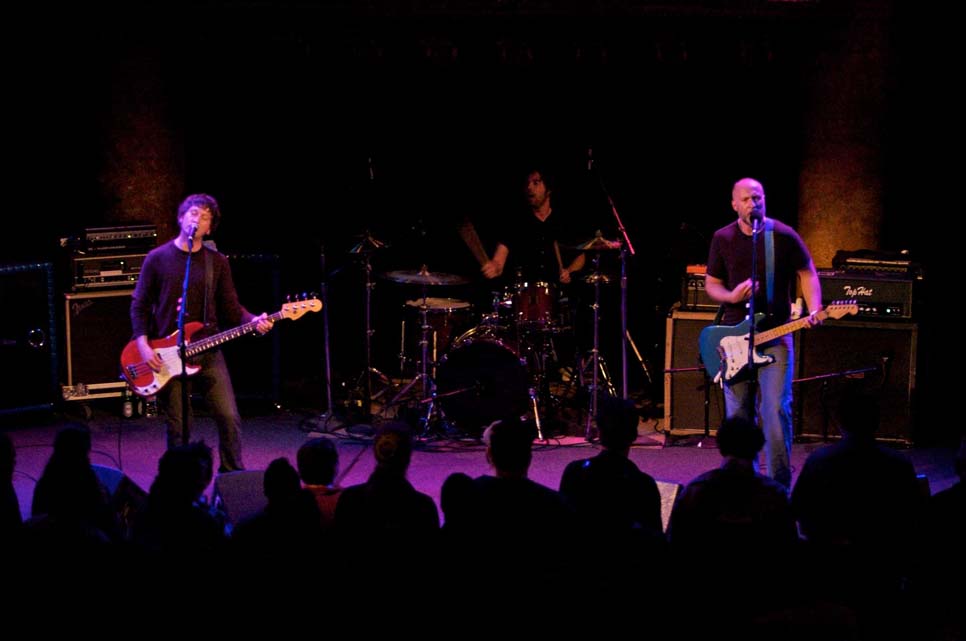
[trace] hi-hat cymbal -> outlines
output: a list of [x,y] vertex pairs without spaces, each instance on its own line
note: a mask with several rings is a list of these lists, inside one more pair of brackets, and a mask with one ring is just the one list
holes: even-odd
[[430,272],[425,266],[420,270],[398,270],[386,272],[383,276],[389,280],[399,283],[438,286],[460,285],[469,282],[467,279],[459,275],[435,272]]
[[613,241],[603,238],[602,233],[598,230],[594,238],[579,244],[575,248],[582,251],[620,250],[621,245],[619,241]]

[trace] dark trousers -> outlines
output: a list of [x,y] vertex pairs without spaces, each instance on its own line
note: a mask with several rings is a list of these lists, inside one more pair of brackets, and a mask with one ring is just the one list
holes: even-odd
[[[188,378],[188,386],[189,396],[193,388],[203,390],[205,400],[217,424],[219,436],[219,452],[220,462],[219,471],[232,471],[244,469],[242,454],[240,425],[241,421],[230,377],[223,354],[219,351],[204,353],[198,360],[202,370]],[[182,444],[181,378],[172,378],[159,395],[159,407],[165,419],[167,428],[167,444],[169,448]],[[189,429],[191,425],[191,411],[189,402]]]

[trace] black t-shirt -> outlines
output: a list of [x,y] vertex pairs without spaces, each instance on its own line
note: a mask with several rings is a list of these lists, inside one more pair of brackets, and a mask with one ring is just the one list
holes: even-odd
[[[772,327],[787,321],[790,315],[790,303],[795,291],[798,270],[808,268],[811,259],[809,252],[801,238],[790,226],[770,218],[774,225],[774,249],[775,255],[774,278],[774,300],[770,310],[767,305],[765,232],[760,233],[758,239],[757,277],[759,284],[755,299],[755,313],[765,312],[770,317],[764,321],[762,328]],[[750,277],[752,261],[752,238],[742,232],[736,221],[716,231],[712,239],[707,266],[707,275],[720,279],[729,290]],[[729,325],[740,323],[748,314],[745,302],[737,304],[726,304],[721,323]]]
[[548,217],[542,221],[530,212],[520,214],[520,218],[510,222],[499,236],[499,241],[508,247],[509,253],[504,275],[511,282],[516,281],[518,271],[525,282],[539,282],[558,283],[560,270],[554,247],[554,240],[558,243],[564,267],[568,266],[576,255],[572,247],[583,239],[579,237],[574,221],[561,210],[553,209]]

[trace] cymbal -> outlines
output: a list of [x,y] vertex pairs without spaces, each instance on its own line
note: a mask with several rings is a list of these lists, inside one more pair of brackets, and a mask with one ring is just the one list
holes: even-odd
[[584,282],[590,284],[594,284],[598,282],[604,285],[608,285],[617,279],[603,273],[592,273],[580,279]]
[[425,266],[420,270],[398,270],[386,272],[383,276],[392,281],[405,284],[415,284],[435,286],[444,286],[465,284],[469,282],[467,278],[458,275],[436,272],[429,272]]
[[372,252],[387,247],[387,243],[376,238],[367,233],[360,236],[361,240],[358,243],[348,250],[348,254],[358,254]]
[[598,230],[594,238],[579,244],[575,248],[582,251],[620,250],[621,246],[620,241],[613,241],[603,238],[602,233]]

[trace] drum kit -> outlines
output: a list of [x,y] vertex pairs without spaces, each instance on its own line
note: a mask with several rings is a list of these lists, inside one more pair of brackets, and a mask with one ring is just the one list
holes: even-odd
[[[470,302],[437,294],[441,288],[469,284],[469,279],[459,275],[432,271],[424,264],[420,270],[398,270],[381,273],[379,277],[399,285],[419,288],[419,294],[403,302],[399,359],[401,377],[398,390],[382,407],[381,414],[415,400],[423,437],[455,433],[478,438],[488,424],[502,417],[532,415],[539,440],[546,440],[539,407],[548,408],[554,401],[550,392],[550,364],[557,362],[553,338],[563,334],[572,334],[574,329],[555,283],[518,281],[492,296],[492,310],[476,315]],[[620,243],[603,239],[599,231],[595,237],[571,248],[593,254],[591,273],[582,280],[593,287],[593,348],[583,364],[594,369],[588,389],[592,400],[588,412],[594,412],[601,374],[611,395],[615,392],[599,353],[599,325],[600,287],[612,280],[600,271],[600,253],[620,250]],[[363,257],[366,277],[365,328],[364,413],[370,417],[373,400],[373,375],[385,379],[372,365],[371,295],[373,288],[371,254],[386,245],[365,233],[362,241],[350,251]],[[328,382],[330,409],[332,385]]]

